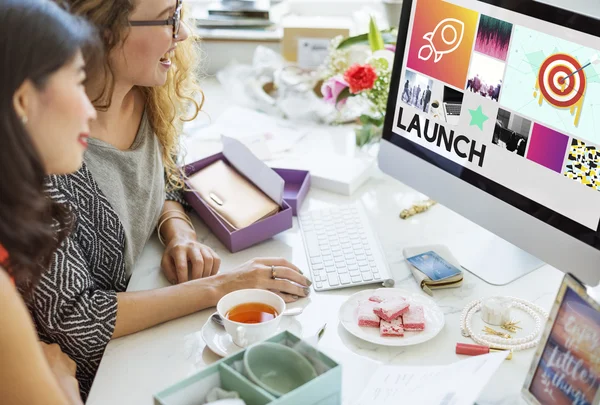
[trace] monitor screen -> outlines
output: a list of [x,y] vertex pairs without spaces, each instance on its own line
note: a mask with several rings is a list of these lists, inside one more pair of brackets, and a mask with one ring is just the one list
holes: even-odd
[[[405,0],[400,26],[384,136],[390,142],[517,208],[600,250],[599,226],[600,222],[600,58],[599,22],[594,19],[533,2],[514,0]],[[460,100],[457,120],[450,120],[435,107],[451,98]],[[413,95],[424,92],[420,98]]]

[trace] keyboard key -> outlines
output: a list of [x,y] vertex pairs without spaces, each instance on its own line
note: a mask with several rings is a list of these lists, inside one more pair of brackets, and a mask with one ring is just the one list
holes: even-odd
[[369,281],[373,280],[373,277],[371,273],[369,272],[365,272],[361,274],[364,281]]
[[348,268],[344,267],[338,267],[338,274],[348,273]]
[[361,260],[367,260],[367,257],[363,254],[359,254],[357,251],[356,254],[356,259],[360,261]]
[[320,252],[317,239],[316,238],[316,234],[311,232],[307,232],[309,233],[305,233],[305,238],[307,245],[308,252],[310,257],[316,257],[320,255]]
[[357,264],[348,264],[348,269],[351,270],[358,270],[359,268]]
[[326,260],[325,259],[324,264],[326,267],[331,267],[335,265],[333,264],[335,264],[333,260]]
[[356,270],[349,270],[349,272],[350,276],[355,277],[361,277],[361,275],[360,271]]
[[359,268],[361,272],[370,272],[373,270],[370,267],[366,266],[360,266]]
[[362,277],[360,276],[352,276],[351,279],[353,283],[357,283],[362,282]]
[[339,285],[339,279],[337,274],[335,273],[329,273],[328,276],[328,281],[330,286],[335,286]]
[[345,260],[343,256],[338,256],[334,258],[334,261],[337,263],[335,264],[340,263],[345,263]]
[[315,264],[322,263],[322,258],[318,256],[319,257],[312,257],[311,260],[311,264]]
[[[320,270],[324,268],[324,267],[323,263],[312,263],[312,266],[313,270]],[[312,259],[311,260],[312,262]]]
[[325,269],[327,273],[337,273],[337,270],[335,266],[327,266]]
[[367,266],[369,264],[367,260],[358,260],[358,265],[361,266]]
[[340,274],[340,280],[341,284],[346,285],[346,284],[350,284],[351,280],[350,276],[346,273],[347,274]]
[[314,285],[316,285],[316,288],[320,289],[323,288],[323,284],[322,282],[318,282]]
[[376,280],[380,280],[381,278],[380,273],[376,272],[373,272],[373,278]]

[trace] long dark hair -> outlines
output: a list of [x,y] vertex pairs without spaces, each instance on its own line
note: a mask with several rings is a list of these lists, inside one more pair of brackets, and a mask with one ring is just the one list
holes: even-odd
[[1,0],[0,5],[0,226],[0,244],[7,250],[9,258],[5,263],[0,263],[13,276],[19,287],[28,290],[38,281],[42,273],[50,264],[53,253],[70,231],[71,218],[69,209],[53,201],[44,192],[45,172],[43,163],[13,105],[13,98],[16,91],[26,80],[30,80],[38,89],[42,90],[50,76],[70,61],[80,49],[88,57],[96,48],[97,35],[92,26],[80,18],[72,15],[49,0]]

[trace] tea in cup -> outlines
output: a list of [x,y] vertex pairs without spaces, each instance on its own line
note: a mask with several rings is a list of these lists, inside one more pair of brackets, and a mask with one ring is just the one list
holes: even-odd
[[285,306],[285,303],[281,297],[269,291],[257,289],[245,289],[232,292],[220,299],[217,305],[217,311],[223,320],[223,324],[227,333],[231,336],[234,343],[240,347],[244,347],[263,340],[273,335],[277,332]]

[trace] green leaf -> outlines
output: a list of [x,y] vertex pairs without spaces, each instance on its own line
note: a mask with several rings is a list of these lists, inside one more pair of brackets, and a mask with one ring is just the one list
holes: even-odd
[[375,20],[371,15],[369,26],[368,41],[372,52],[376,52],[376,51],[384,49],[384,44],[383,39],[375,21]]
[[349,87],[347,87],[341,92],[340,92],[336,100],[336,105],[343,100],[347,98],[355,96],[355,95],[351,93]]
[[384,117],[379,118],[375,118],[371,116],[364,114],[359,117],[361,124],[366,125],[372,125],[378,127],[382,126],[384,122]]
[[[361,34],[361,35],[350,37],[344,40],[338,45],[337,50],[342,49],[357,45],[369,45],[368,34]],[[393,29],[390,29],[381,31],[381,36],[384,44],[396,44],[397,36]]]
[[361,147],[366,145],[377,141],[381,139],[382,133],[382,127],[367,123],[358,128],[355,128],[355,142],[356,146]]

